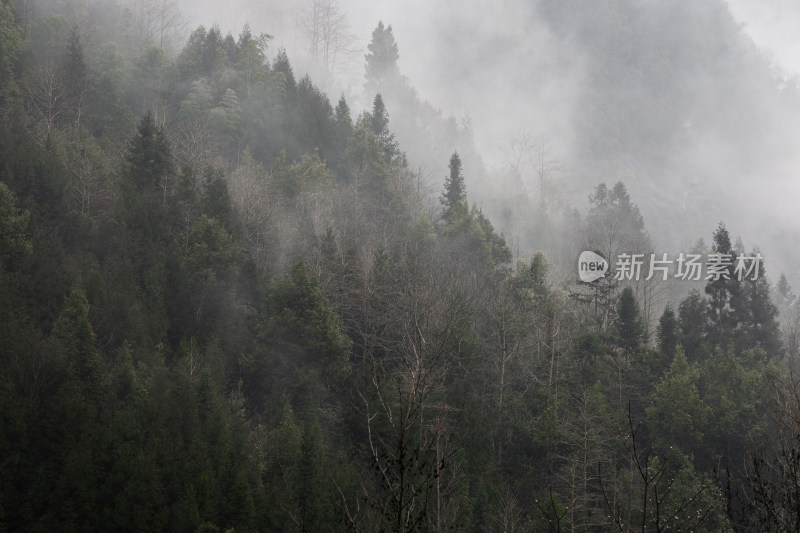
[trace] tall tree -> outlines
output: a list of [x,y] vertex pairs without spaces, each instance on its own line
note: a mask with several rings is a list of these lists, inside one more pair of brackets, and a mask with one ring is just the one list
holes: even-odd
[[705,292],[709,297],[709,307],[710,327],[708,339],[712,345],[720,348],[724,351],[731,340],[732,331],[735,327],[737,318],[734,309],[741,307],[739,283],[734,278],[734,252],[729,233],[721,221],[713,235],[712,252],[709,256],[709,264],[718,264],[717,269],[707,274],[708,281],[705,288]]
[[373,101],[373,107],[369,117],[369,125],[370,129],[377,137],[382,147],[387,164],[391,164],[398,154],[398,145],[393,136],[389,128],[389,115],[382,97],[380,93],[377,93]]
[[72,28],[68,40],[63,61],[64,79],[64,86],[70,112],[74,118],[76,126],[80,126],[83,109],[86,104],[85,100],[87,87],[87,67],[84,58],[83,48],[80,36],[76,28]]
[[[17,57],[23,46],[23,33],[21,28],[16,24],[14,11],[12,2],[0,2],[0,103],[5,104],[5,100],[16,91],[15,77],[14,75]],[[3,104],[0,108],[6,108]]]
[[659,321],[658,338],[659,349],[664,357],[671,361],[675,354],[680,338],[680,332],[678,322],[671,306],[667,305],[663,312]]
[[708,304],[698,291],[692,290],[688,296],[681,302],[678,309],[679,313],[679,320],[681,331],[681,337],[686,356],[689,362],[694,362],[706,356],[708,352],[705,342],[705,335],[708,328],[709,317],[708,308]]
[[[780,330],[777,319],[778,315],[778,309],[772,301],[771,297],[772,291],[764,268],[763,259],[760,262],[757,275],[752,274],[743,278],[738,287],[740,303],[735,310],[737,319],[736,330],[734,334],[737,353],[753,348],[761,348],[771,357],[780,357],[783,352]],[[755,249],[749,257],[753,258],[760,257],[759,251]]]
[[379,91],[394,81],[399,77],[399,70],[396,63],[399,58],[399,50],[394,38],[391,25],[384,27],[384,22],[380,21],[373,32],[371,41],[368,46],[369,53],[365,55],[366,67],[367,91],[372,92]]
[[621,292],[617,310],[616,330],[619,342],[628,357],[632,356],[646,339],[644,339],[644,329],[642,324],[640,311],[631,287],[627,287]]
[[128,165],[127,172],[130,184],[139,191],[144,191],[161,185],[172,176],[173,164],[169,143],[163,128],[157,126],[152,113],[147,113],[139,123],[137,134],[130,140],[126,161]]
[[453,223],[467,216],[468,212],[468,208],[466,194],[466,188],[462,171],[462,162],[457,152],[454,152],[450,158],[449,167],[450,172],[445,181],[444,191],[440,201],[444,209],[443,219],[448,223]]

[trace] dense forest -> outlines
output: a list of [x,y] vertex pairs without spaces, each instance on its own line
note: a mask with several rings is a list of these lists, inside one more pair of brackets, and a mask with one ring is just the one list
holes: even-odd
[[[171,2],[153,2],[147,17],[112,0],[93,3],[0,0],[0,531],[396,531],[800,531],[800,307],[787,278],[771,270],[768,256],[758,277],[738,279],[731,264],[718,276],[694,281],[605,277],[593,283],[579,282],[576,266],[581,250],[595,250],[605,257],[657,251],[639,209],[618,175],[599,173],[584,193],[586,208],[556,208],[546,177],[556,164],[539,158],[540,197],[525,205],[513,190],[502,206],[505,222],[493,221],[467,187],[477,175],[489,180],[468,132],[421,100],[396,64],[401,50],[390,25],[378,22],[363,56],[368,106],[327,94],[308,76],[296,76],[286,50],[272,46],[273,37],[243,28],[237,37],[203,25],[173,47]],[[756,257],[722,223],[697,230],[695,253]],[[516,208],[523,209],[539,251],[520,250],[499,228],[512,228]],[[426,180],[411,153],[434,149],[447,175]],[[417,127],[416,146],[410,153],[394,135],[394,123],[407,131]]]

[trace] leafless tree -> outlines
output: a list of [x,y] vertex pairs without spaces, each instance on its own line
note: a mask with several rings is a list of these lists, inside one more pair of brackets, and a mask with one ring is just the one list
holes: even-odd
[[354,53],[355,35],[350,32],[345,14],[338,6],[336,0],[309,0],[301,13],[300,20],[301,30],[308,41],[309,53],[313,60],[331,72],[335,72],[349,56]]
[[800,425],[800,373],[789,365],[781,376],[774,381],[772,393],[771,412],[776,428],[776,442],[767,444],[763,449],[753,453],[749,459],[746,470],[747,488],[743,496],[755,518],[757,527],[764,531],[800,531]]
[[37,117],[37,130],[33,136],[41,146],[50,146],[58,118],[65,112],[66,97],[63,86],[63,81],[60,70],[54,61],[49,61],[23,80],[27,101]]
[[537,181],[540,209],[544,213],[550,205],[560,205],[562,201],[554,180],[556,174],[564,171],[567,167],[553,153],[553,148],[547,135],[543,133],[535,134],[524,130],[511,139],[510,148],[511,163],[512,169],[519,175],[523,177],[529,176]]
[[181,12],[178,3],[174,0],[129,0],[126,16],[128,28],[134,49],[140,50],[149,45],[155,45],[162,49],[171,51],[178,42],[186,28],[186,21]]
[[103,213],[110,207],[111,199],[111,193],[108,180],[108,168],[101,150],[90,140],[79,140],[67,147],[64,161],[71,174],[73,192],[80,206],[80,214],[93,216]]

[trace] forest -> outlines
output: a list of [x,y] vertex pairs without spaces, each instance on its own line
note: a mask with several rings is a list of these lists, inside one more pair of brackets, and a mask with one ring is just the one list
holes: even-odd
[[[482,205],[494,182],[469,128],[425,102],[397,65],[403,49],[388,21],[376,22],[362,59],[364,100],[329,93],[309,75],[297,75],[289,54],[267,33],[224,34],[214,23],[175,33],[176,7],[167,0],[67,2],[0,0],[0,531],[353,532],[800,531],[800,300],[766,253],[759,276],[740,279],[729,263],[719,276],[691,280],[606,276],[589,284],[578,279],[578,254],[593,249],[612,263],[620,253],[662,256],[657,231],[650,231],[633,195],[610,161],[618,146],[657,151],[646,137],[629,135],[624,115],[600,134],[598,123],[614,104],[599,93],[583,119],[583,141],[598,171],[580,189],[581,205],[571,204],[556,189],[560,164],[547,156],[543,137],[516,139],[517,162],[533,153],[533,188],[523,189],[520,164],[502,170],[507,189]],[[757,257],[760,242],[744,243],[727,228],[732,218],[694,229],[692,254]],[[595,37],[555,1],[541,1],[541,12],[565,33],[579,26],[587,43]],[[623,24],[631,3],[613,0],[601,4]],[[423,151],[444,171],[432,178],[419,168]],[[612,79],[623,69],[608,54],[603,76]],[[313,49],[331,65],[322,33]]]

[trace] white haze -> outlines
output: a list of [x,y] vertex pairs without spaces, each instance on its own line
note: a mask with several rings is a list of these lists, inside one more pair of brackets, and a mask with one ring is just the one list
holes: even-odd
[[[586,88],[586,70],[593,58],[580,53],[563,35],[553,35],[544,24],[537,24],[536,2],[505,0],[499,2],[410,0],[405,2],[342,0],[338,3],[355,38],[348,62],[333,81],[313,74],[312,79],[323,86],[333,101],[342,91],[357,111],[370,103],[363,91],[363,59],[371,33],[379,20],[391,25],[400,51],[399,67],[420,96],[448,115],[471,120],[477,148],[493,177],[510,163],[510,140],[521,132],[546,133],[555,154],[561,155],[565,168],[562,191],[574,206],[582,210],[593,187],[602,180],[610,185],[621,179],[627,184],[632,200],[640,206],[656,250],[686,251],[699,236],[708,242],[717,222],[724,219],[733,236],[741,236],[747,248],[758,245],[767,258],[772,281],[785,271],[796,288],[800,283],[800,228],[797,203],[800,199],[799,160],[795,148],[800,132],[796,101],[786,113],[770,92],[759,118],[769,126],[760,136],[766,149],[748,157],[732,139],[746,139],[749,132],[702,133],[692,138],[693,117],[686,117],[685,131],[678,132],[687,138],[686,151],[666,156],[664,174],[655,178],[625,167],[625,163],[587,168],[571,174],[572,161],[579,158],[575,135],[576,118],[584,113],[579,96]],[[254,31],[274,34],[272,48],[285,47],[299,73],[310,69],[304,61],[305,43],[301,27],[303,2],[239,0],[225,3],[199,4],[184,0],[183,10],[191,16],[190,26],[219,24],[223,31],[237,34],[246,22]],[[800,43],[793,38],[800,33],[800,10],[791,0],[729,0],[732,15],[755,44],[775,62],[774,80],[764,79],[764,85],[786,83],[786,73],[800,73]],[[693,82],[697,91],[712,91],[701,76]],[[449,154],[441,153],[441,165],[431,170],[441,174]],[[480,203],[481,186],[472,189],[472,198]],[[503,187],[504,183],[489,183],[486,188]],[[524,176],[530,195],[532,178]],[[392,115],[404,112],[389,108]]]

